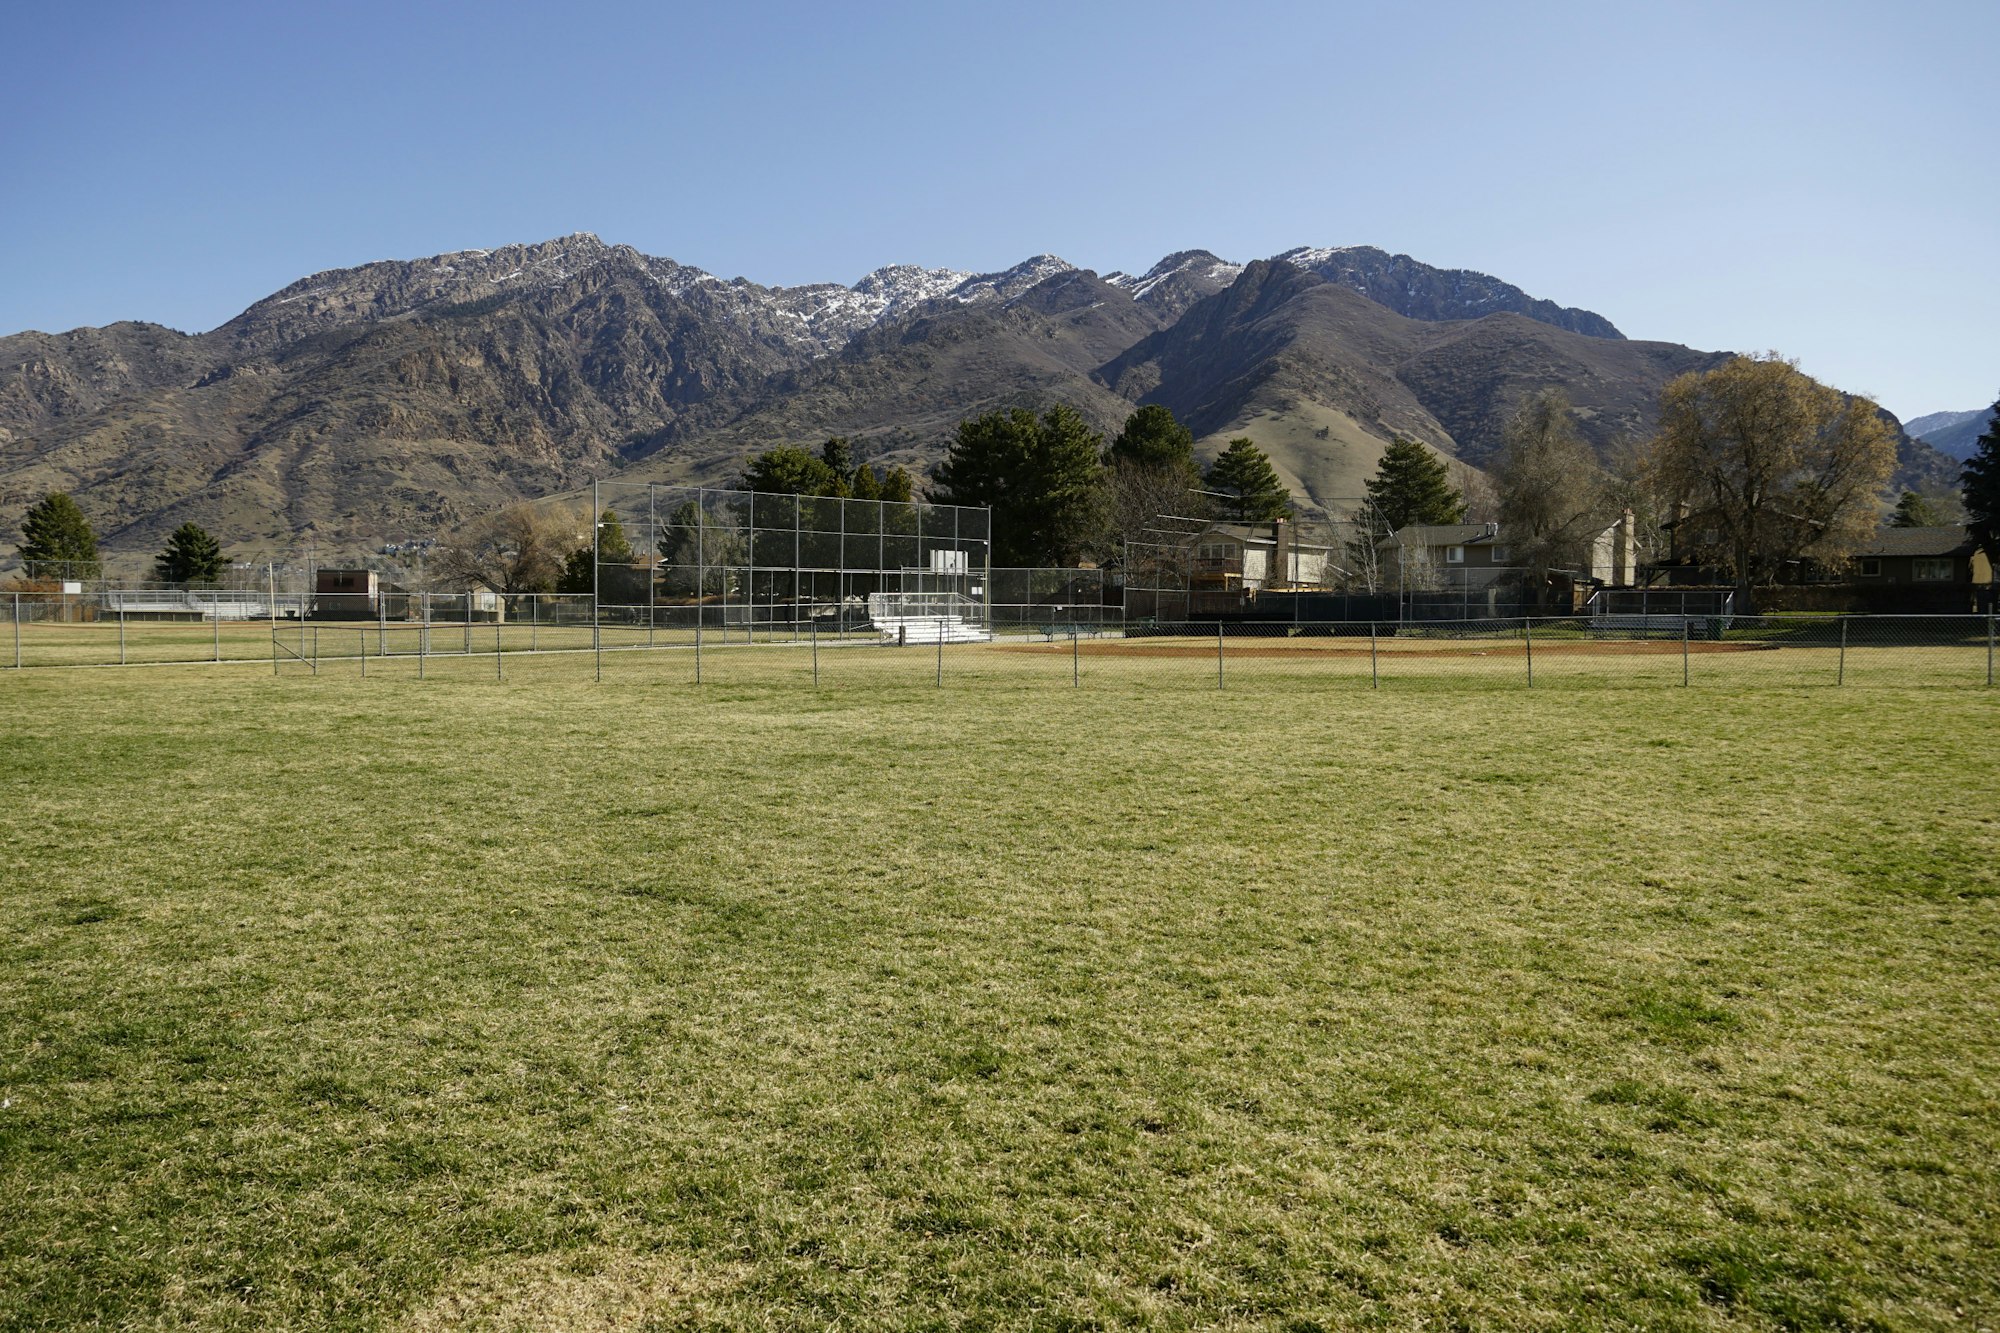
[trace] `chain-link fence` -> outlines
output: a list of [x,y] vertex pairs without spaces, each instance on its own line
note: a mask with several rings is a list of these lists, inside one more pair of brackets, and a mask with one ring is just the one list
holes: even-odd
[[828,601],[813,613],[701,618],[598,616],[588,595],[398,594],[378,598],[369,617],[234,616],[226,599],[176,616],[139,611],[140,599],[0,594],[0,668],[256,662],[278,672],[340,670],[426,676],[440,663],[486,662],[503,678],[510,662],[537,662],[541,673],[831,687],[912,684],[1018,687],[1118,685],[1155,689],[1368,688],[1989,687],[1995,681],[1996,619],[1992,616],[1837,616],[1629,613],[1569,617],[1312,621],[1129,619],[1064,585],[1058,598],[996,606],[952,591],[889,591],[871,595],[858,610]]

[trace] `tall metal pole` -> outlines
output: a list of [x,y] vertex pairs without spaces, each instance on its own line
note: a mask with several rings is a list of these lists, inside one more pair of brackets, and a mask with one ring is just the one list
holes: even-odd
[[211,601],[210,616],[212,628],[212,661],[220,662],[219,640],[220,606],[219,601]]
[[1840,620],[1840,633],[1839,654],[1836,686],[1844,685],[1845,663],[1847,640],[1847,619],[1843,615]]
[[[318,625],[313,625],[311,635],[311,674],[316,677],[319,657],[318,650]],[[304,630],[302,625],[302,635]]]
[[812,677],[815,689],[819,688],[820,680],[819,660],[817,649],[817,624],[815,616],[811,622]]
[[[14,665],[16,670],[21,669],[23,664],[21,638],[21,600],[19,592],[13,595],[13,617]],[[1989,685],[1991,682],[1991,663],[1989,650]]]
[[601,683],[602,675],[601,608],[599,578],[599,545],[601,537],[602,515],[598,481],[594,476],[592,486],[593,536],[592,559],[593,568],[592,611],[593,647],[596,681]]

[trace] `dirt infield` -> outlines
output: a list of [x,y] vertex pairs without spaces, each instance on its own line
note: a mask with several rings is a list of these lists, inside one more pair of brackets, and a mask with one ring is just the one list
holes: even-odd
[[[1679,655],[1685,650],[1692,655],[1771,651],[1777,645],[1752,642],[1679,641],[1675,640],[1614,640],[1537,642],[1533,647],[1537,656],[1613,657]],[[1372,651],[1364,641],[1357,645],[1353,639],[1234,639],[1224,640],[1225,658],[1368,658]],[[1386,638],[1378,642],[1380,656],[1402,658],[1525,657],[1528,648],[1523,641],[1466,641],[1453,645]],[[1080,640],[1074,648],[1080,656],[1098,658],[1214,658],[1215,641],[1148,642],[1143,640]],[[998,644],[999,651],[1035,654],[1071,654],[1071,643],[1059,639],[1052,643]]]

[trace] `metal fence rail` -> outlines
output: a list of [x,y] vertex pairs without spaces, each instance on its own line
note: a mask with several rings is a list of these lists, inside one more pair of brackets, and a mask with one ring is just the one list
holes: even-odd
[[373,619],[148,619],[11,596],[1,597],[0,669],[260,663],[276,673],[339,670],[426,679],[439,665],[507,678],[507,662],[546,659],[545,672],[792,685],[1049,687],[1124,686],[1154,690],[1296,688],[1881,688],[1994,686],[2000,625],[1993,616],[1777,616],[1622,614],[1409,621],[1126,621],[1111,607],[1068,619],[1068,608],[1043,608],[1044,620],[979,620],[976,604],[945,597],[882,597],[875,618],[837,601],[786,609],[776,618],[651,615],[614,607],[597,614],[586,597],[412,594],[392,617],[384,603]]

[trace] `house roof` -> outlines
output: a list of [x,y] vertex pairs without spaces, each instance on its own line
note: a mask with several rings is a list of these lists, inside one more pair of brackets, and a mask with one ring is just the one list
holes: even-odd
[[[1216,535],[1226,536],[1252,545],[1275,546],[1275,538],[1270,524],[1214,523],[1188,538],[1192,543]],[[1332,550],[1330,546],[1324,543],[1302,540],[1294,527],[1291,545],[1297,549],[1310,550]]]
[[1385,539],[1382,545],[1400,547],[1425,547],[1488,544],[1500,541],[1497,524],[1470,523],[1445,525],[1410,525],[1398,530]]
[[1968,530],[1963,524],[1921,527],[1884,527],[1854,553],[1861,557],[1939,557],[1971,553],[1974,544]]

